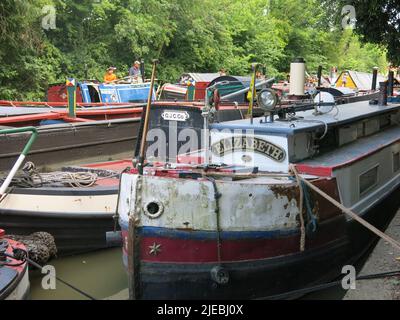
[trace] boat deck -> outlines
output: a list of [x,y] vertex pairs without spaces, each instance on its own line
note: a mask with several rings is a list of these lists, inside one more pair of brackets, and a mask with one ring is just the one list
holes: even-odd
[[[116,161],[97,163],[84,165],[81,167],[111,171],[116,171],[114,172],[120,173],[125,169],[133,166],[132,161],[133,160],[126,159],[122,160]],[[112,178],[104,179],[100,179],[97,181],[95,186],[100,186],[105,187],[118,185],[119,183],[119,179],[118,177],[114,177]]]
[[389,104],[386,106],[370,105],[368,101],[359,102],[337,106],[338,112],[334,110],[327,114],[315,116],[314,114],[314,110],[303,111],[295,113],[298,120],[288,121],[277,121],[265,123],[265,118],[263,117],[253,119],[253,126],[248,119],[231,121],[212,125],[212,129],[216,129],[220,130],[224,129],[239,130],[254,130],[256,133],[282,135],[292,135],[296,133],[323,128],[327,125],[330,127],[347,124],[348,123],[386,113],[400,110],[400,104]]
[[320,175],[325,173],[325,175],[331,175],[332,171],[339,168],[350,164],[356,161],[366,157],[400,140],[400,127],[396,126],[377,133],[375,135],[362,138],[354,142],[317,157],[303,161],[297,164],[300,172]]

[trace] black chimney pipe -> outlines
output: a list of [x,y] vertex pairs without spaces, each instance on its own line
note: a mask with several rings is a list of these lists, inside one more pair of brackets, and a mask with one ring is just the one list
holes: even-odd
[[373,76],[371,89],[372,91],[376,91],[377,79],[378,72],[378,68],[374,67],[376,68],[373,68]]
[[318,75],[317,73],[318,81],[318,87],[320,87],[322,83],[321,79],[322,77],[322,72],[323,68],[324,67],[320,66],[318,68]]
[[394,86],[394,71],[389,71],[388,82],[388,96],[393,96]]

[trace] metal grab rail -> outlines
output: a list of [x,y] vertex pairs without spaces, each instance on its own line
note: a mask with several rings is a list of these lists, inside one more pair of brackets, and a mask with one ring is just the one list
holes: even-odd
[[0,188],[0,199],[4,195],[13,178],[25,159],[38,135],[38,130],[34,127],[24,127],[22,128],[16,128],[0,130],[0,135],[17,133],[30,132],[32,133],[22,152],[15,163],[4,182],[3,183]]

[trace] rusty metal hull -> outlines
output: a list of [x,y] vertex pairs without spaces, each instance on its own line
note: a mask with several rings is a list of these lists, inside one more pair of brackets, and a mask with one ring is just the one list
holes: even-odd
[[[295,290],[334,280],[341,274],[341,270],[344,265],[355,265],[375,243],[376,237],[373,233],[354,221],[340,222],[336,221],[330,227],[343,232],[340,237],[321,246],[302,253],[278,256],[273,258],[248,261],[223,263],[221,266],[229,272],[229,282],[223,286],[214,282],[210,275],[212,269],[219,265],[215,263],[169,263],[141,262],[140,269],[140,289],[138,298],[146,299],[271,299],[275,296]],[[387,227],[400,205],[400,187],[365,213],[362,217],[372,224],[383,230]],[[281,238],[277,246],[286,246],[289,239]],[[284,298],[294,298],[298,295],[289,295]],[[325,233],[328,226],[319,231]],[[143,234],[140,241],[145,241]]]
[[[98,121],[91,123],[53,125],[40,127],[38,128],[39,136],[26,160],[31,161],[38,166],[54,165],[58,163],[93,157],[112,159],[113,155],[131,150],[135,147],[140,122],[140,118],[133,118],[129,119],[125,119],[105,121]],[[0,137],[0,171],[5,171],[10,169],[25,145],[27,137],[25,134],[14,134]]]

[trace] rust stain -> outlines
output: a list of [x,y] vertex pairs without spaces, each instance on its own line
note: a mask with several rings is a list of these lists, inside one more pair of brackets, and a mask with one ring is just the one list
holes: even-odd
[[270,187],[271,190],[277,199],[280,197],[283,198],[287,197],[289,204],[293,199],[297,202],[299,198],[299,190],[297,187],[293,186],[284,186],[274,185]]

